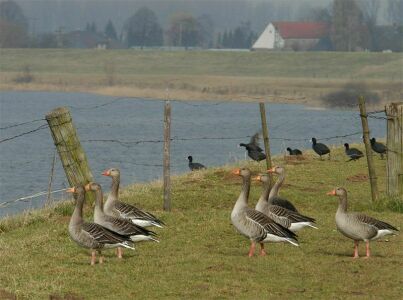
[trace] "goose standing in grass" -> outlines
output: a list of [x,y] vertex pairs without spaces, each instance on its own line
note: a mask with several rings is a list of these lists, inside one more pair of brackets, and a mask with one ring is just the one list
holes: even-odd
[[150,213],[142,210],[132,205],[119,201],[119,195],[120,173],[119,169],[115,168],[111,168],[111,169],[104,171],[102,175],[111,177],[112,179],[111,191],[105,203],[104,208],[104,213],[107,215],[131,220],[135,224],[144,227],[154,226],[162,228],[166,224]]
[[369,242],[380,238],[386,235],[394,234],[399,230],[387,223],[368,216],[360,213],[350,212],[347,211],[347,191],[343,188],[339,187],[326,194],[339,197],[339,205],[335,216],[337,229],[345,236],[353,240],[354,240],[354,258],[358,258],[358,247],[359,241],[366,241],[366,258],[370,258],[370,251]]
[[386,154],[387,150],[386,146],[383,144],[379,142],[377,142],[375,138],[371,138],[370,141],[372,150],[375,152],[380,154],[381,155],[381,159],[384,159],[384,154]]
[[263,191],[256,205],[255,209],[263,213],[268,216],[277,223],[278,223],[292,231],[296,232],[305,227],[309,227],[317,229],[315,225],[315,219],[302,215],[297,212],[289,210],[280,206],[274,205],[269,204],[268,200],[270,189],[270,179],[268,174],[261,174],[252,179],[263,183]]
[[242,143],[239,144],[240,147],[245,147],[248,153],[248,156],[252,159],[256,161],[260,161],[266,159],[266,154],[262,151],[264,150],[260,148],[258,144],[259,138],[259,133],[255,133],[248,144]]
[[290,156],[302,155],[302,151],[298,149],[292,149],[289,147],[285,149],[288,151]]
[[316,139],[316,138],[313,137],[311,140],[312,142],[312,148],[315,152],[316,153],[320,156],[320,159],[322,159],[322,155],[324,155],[329,154],[329,157],[328,157],[330,160],[330,150],[325,144],[321,143],[318,143]]
[[251,244],[248,256],[252,257],[255,251],[256,243],[259,243],[261,247],[260,254],[262,256],[266,255],[264,247],[264,243],[271,242],[288,242],[298,247],[298,242],[295,233],[280,225],[264,214],[248,207],[248,199],[250,190],[251,176],[249,169],[243,168],[234,170],[233,173],[242,177],[243,183],[241,192],[235,204],[231,214],[231,219],[232,223],[237,230],[251,241]]
[[85,197],[85,189],[81,186],[68,189],[67,192],[74,193],[75,203],[74,211],[71,217],[68,229],[71,238],[81,247],[91,249],[92,254],[91,257],[91,265],[94,265],[96,261],[96,251],[99,255],[99,263],[103,264],[103,257],[101,251],[103,249],[122,247],[134,249],[131,245],[131,241],[128,237],[120,235],[109,230],[96,223],[85,222],[83,219],[83,208]]
[[188,165],[191,171],[203,169],[207,169],[206,168],[203,164],[195,162],[193,162],[193,158],[192,156],[188,156],[188,161],[189,161]]
[[[132,242],[149,241],[160,242],[155,238],[156,234],[155,233],[133,223],[129,220],[111,216],[105,214],[103,210],[103,195],[101,186],[99,184],[91,182],[85,186],[85,190],[95,192],[94,222],[112,231],[121,235],[129,237]],[[117,250],[117,254],[118,258],[122,258],[122,248],[118,247]]]
[[364,156],[363,152],[359,150],[356,148],[350,148],[349,144],[347,143],[344,144],[345,150],[345,154],[351,159],[348,161],[354,160],[354,161],[359,159],[363,157]]
[[288,200],[284,198],[278,196],[280,188],[283,183],[285,179],[285,169],[282,167],[276,166],[266,171],[270,173],[279,175],[279,176],[276,182],[273,186],[271,190],[269,195],[268,202],[270,205],[274,205],[282,207],[295,212],[299,212],[298,211],[292,203]]

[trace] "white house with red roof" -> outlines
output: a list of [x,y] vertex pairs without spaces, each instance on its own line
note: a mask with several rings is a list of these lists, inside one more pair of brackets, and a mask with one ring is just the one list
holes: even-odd
[[251,50],[287,50],[302,51],[314,49],[322,39],[329,37],[330,27],[328,23],[308,22],[271,22],[265,29],[253,45]]

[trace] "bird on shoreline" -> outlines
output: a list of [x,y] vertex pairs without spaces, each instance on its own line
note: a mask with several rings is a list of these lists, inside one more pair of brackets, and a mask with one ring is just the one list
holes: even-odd
[[231,213],[231,221],[238,232],[249,239],[251,243],[248,255],[251,258],[254,254],[257,242],[260,244],[260,255],[265,257],[266,253],[264,247],[264,243],[273,242],[287,242],[295,246],[299,246],[296,234],[274,221],[266,215],[254,209],[248,207],[248,203],[251,181],[251,174],[249,169],[245,168],[233,170],[233,174],[241,176],[243,182],[241,192],[235,204]]
[[206,165],[205,167],[203,164],[195,162],[193,162],[193,158],[192,156],[188,156],[188,158],[187,158],[189,162],[188,165],[190,170],[192,171],[197,170],[206,169]]
[[289,147],[286,149],[289,153],[289,155],[294,156],[298,155],[302,155],[302,151],[298,149],[292,149]]
[[242,143],[239,144],[240,147],[245,147],[248,153],[248,156],[252,159],[259,162],[259,161],[266,159],[266,155],[263,151],[258,144],[259,138],[259,133],[255,133],[251,138],[249,143],[248,144]]
[[312,142],[312,149],[319,155],[321,160],[322,160],[322,155],[324,155],[329,154],[328,160],[329,159],[330,161],[330,149],[326,145],[322,143],[318,143],[316,139],[316,138],[313,137],[311,140]]
[[135,224],[144,227],[154,226],[162,228],[166,224],[160,220],[152,214],[136,207],[132,205],[119,201],[120,170],[116,168],[111,168],[111,169],[104,171],[102,175],[111,177],[112,179],[111,191],[108,196],[104,206],[104,210],[105,214],[112,216],[131,220]]
[[69,234],[73,241],[83,248],[91,249],[91,265],[95,265],[96,261],[96,251],[99,256],[99,264],[103,263],[102,249],[105,249],[121,247],[128,248],[134,250],[134,249],[131,245],[131,240],[126,236],[120,235],[105,228],[98,224],[90,222],[85,222],[83,218],[83,208],[85,200],[85,188],[82,186],[68,188],[67,192],[73,193],[75,201],[75,208],[70,220],[68,230],[69,230]]
[[383,158],[384,160],[384,153],[385,155],[387,151],[387,147],[383,144],[379,142],[377,142],[375,138],[371,138],[370,141],[371,147],[373,151],[380,154],[382,160]]
[[345,150],[345,154],[351,159],[348,161],[354,160],[354,161],[359,159],[363,157],[364,157],[364,153],[356,148],[350,148],[349,144],[347,143],[344,144]]
[[327,193],[327,195],[339,197],[339,205],[335,217],[337,230],[345,236],[353,240],[354,240],[354,254],[353,258],[359,258],[358,249],[358,245],[360,241],[364,241],[366,244],[366,258],[370,258],[370,251],[369,242],[380,238],[386,235],[395,234],[398,230],[398,229],[387,223],[368,216],[360,213],[352,212],[347,212],[347,192],[344,188],[340,187]]

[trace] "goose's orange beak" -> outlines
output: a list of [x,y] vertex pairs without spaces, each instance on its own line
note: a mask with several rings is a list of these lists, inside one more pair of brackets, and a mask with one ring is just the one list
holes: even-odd
[[334,196],[336,195],[336,190],[335,189],[327,193],[327,195]]
[[255,181],[260,181],[261,180],[261,176],[259,175],[256,176],[251,179]]
[[275,173],[275,171],[276,167],[272,167],[272,168],[267,170],[268,173]]
[[75,187],[70,187],[72,188],[69,188],[65,191],[68,193],[75,193],[76,190]]
[[89,183],[85,185],[85,191],[90,191],[90,183]]
[[236,175],[240,175],[240,169],[236,169],[231,172]]
[[104,176],[110,176],[110,171],[109,170],[105,170],[102,174]]

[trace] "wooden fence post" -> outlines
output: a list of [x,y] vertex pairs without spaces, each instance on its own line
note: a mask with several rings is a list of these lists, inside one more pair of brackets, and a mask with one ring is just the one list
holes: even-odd
[[365,100],[363,96],[358,97],[359,104],[360,114],[362,125],[364,142],[366,151],[366,155],[368,167],[369,176],[370,180],[371,192],[372,201],[378,201],[378,194],[377,179],[373,159],[369,136],[370,134],[368,124],[366,108],[365,104]]
[[[70,186],[83,185],[93,181],[93,176],[90,170],[88,162],[84,151],[82,148],[74,126],[72,120],[69,110],[65,107],[60,107],[53,110],[46,115],[46,119],[50,128],[52,136]],[[86,199],[91,200],[95,199],[93,193],[86,193]]]
[[393,103],[386,105],[385,109],[387,118],[387,150],[388,148],[387,157],[387,191],[388,195],[394,197],[398,196],[402,197],[403,193],[403,102],[398,103]]
[[163,197],[164,201],[163,208],[166,212],[171,210],[171,197],[170,193],[171,189],[170,174],[170,149],[171,133],[170,129],[171,119],[171,105],[169,100],[165,101],[164,118],[164,138],[163,161],[163,174],[164,186]]
[[[261,119],[262,125],[262,129],[264,144],[266,156],[266,166],[269,170],[272,166],[270,149],[269,140],[269,135],[268,130],[266,117],[265,104],[262,102],[259,103],[260,109]],[[272,175],[273,174],[269,173],[270,180],[272,183]]]

